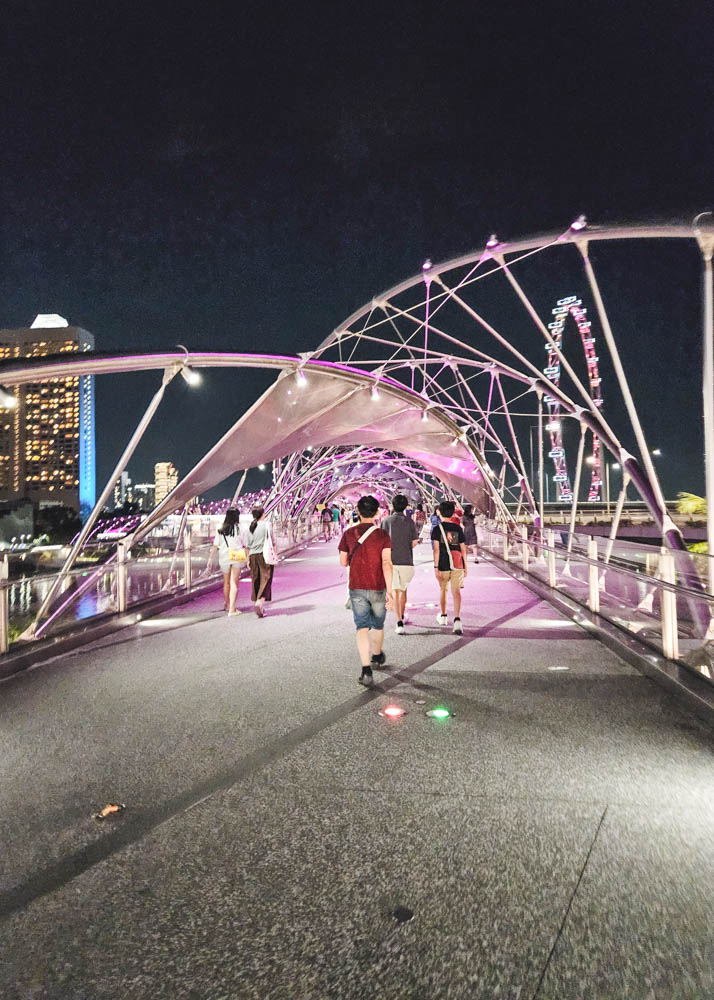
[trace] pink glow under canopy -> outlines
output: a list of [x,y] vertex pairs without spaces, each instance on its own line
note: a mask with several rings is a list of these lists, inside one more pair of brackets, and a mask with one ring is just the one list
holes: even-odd
[[371,445],[396,451],[416,460],[426,469],[466,497],[472,496],[484,482],[466,440],[456,439],[453,425],[433,410],[423,421],[423,399],[390,379],[381,379],[378,399],[372,396],[373,376],[339,366],[314,362],[304,368],[307,384],[298,390],[293,372],[285,371],[194,468],[142,525],[140,534],[195,496],[205,492],[237,471],[302,451],[308,447]]

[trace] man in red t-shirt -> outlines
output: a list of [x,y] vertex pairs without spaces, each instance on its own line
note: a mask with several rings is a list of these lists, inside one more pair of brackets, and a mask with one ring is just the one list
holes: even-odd
[[386,610],[393,607],[392,582],[391,541],[390,535],[374,524],[379,507],[378,502],[372,495],[360,497],[357,506],[360,519],[358,524],[344,532],[338,545],[341,566],[349,566],[349,592],[354,621],[357,632],[357,646],[362,668],[359,683],[369,687],[373,682],[372,667],[383,667],[386,655],[382,651]]

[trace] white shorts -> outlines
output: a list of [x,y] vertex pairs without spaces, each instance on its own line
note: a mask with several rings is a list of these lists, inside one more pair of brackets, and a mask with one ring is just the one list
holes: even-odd
[[398,590],[405,591],[412,580],[414,576],[414,566],[406,565],[396,566],[393,566],[392,585],[392,590]]

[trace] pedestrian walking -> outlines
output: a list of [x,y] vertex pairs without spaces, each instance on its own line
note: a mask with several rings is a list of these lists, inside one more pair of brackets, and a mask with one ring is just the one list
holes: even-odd
[[464,535],[465,543],[471,550],[474,562],[478,564],[478,541],[476,525],[473,510],[473,505],[465,505],[463,514],[462,525]]
[[413,520],[407,517],[408,503],[407,497],[398,493],[392,500],[392,513],[382,523],[382,527],[390,536],[392,544],[392,586],[397,623],[395,631],[399,634],[405,634],[405,612],[407,600],[407,588],[414,576],[413,549],[419,542],[419,532]]
[[357,648],[362,670],[358,682],[369,687],[373,682],[373,668],[383,667],[385,662],[383,647],[386,610],[393,607],[392,586],[391,540],[389,535],[374,523],[379,506],[378,502],[371,494],[360,498],[357,505],[359,523],[347,529],[338,543],[340,565],[349,567],[349,605],[352,611],[356,633]]
[[235,508],[228,508],[225,514],[223,523],[215,534],[211,556],[217,551],[219,564],[224,580],[223,585],[224,609],[230,617],[241,613],[235,607],[238,591],[238,587],[241,571],[247,564],[248,559],[239,525],[240,511]]
[[437,617],[437,623],[442,626],[448,625],[447,608],[447,591],[451,589],[454,613],[453,630],[455,634],[462,634],[462,625],[460,616],[462,599],[461,592],[468,571],[466,562],[467,550],[462,526],[454,522],[455,504],[451,501],[443,501],[438,508],[440,523],[432,529],[431,535],[435,573],[440,588],[440,613]]
[[274,544],[270,526],[264,519],[264,508],[259,506],[252,509],[251,513],[253,519],[248,530],[247,540],[252,587],[252,598],[257,616],[263,618],[265,614],[264,605],[272,600],[272,585],[274,569],[274,556],[270,555],[271,549],[274,553]]
[[332,510],[326,505],[322,507],[321,514],[321,521],[324,541],[329,541],[332,533]]

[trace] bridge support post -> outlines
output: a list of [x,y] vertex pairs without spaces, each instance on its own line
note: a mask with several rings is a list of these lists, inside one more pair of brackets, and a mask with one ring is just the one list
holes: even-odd
[[9,647],[9,593],[8,587],[9,565],[7,555],[3,553],[0,557],[0,653],[4,653],[8,651]]
[[121,540],[117,544],[116,578],[117,584],[117,609],[121,614],[127,610],[127,565],[128,553],[125,540]]
[[588,538],[587,551],[588,559],[592,561],[588,564],[588,577],[589,589],[588,606],[593,613],[599,613],[600,609],[599,568],[597,564],[598,557],[597,540],[591,536]]
[[[712,212],[707,212],[699,214],[694,221],[694,231],[702,253],[704,262],[703,283],[703,417],[705,452],[705,472],[707,515],[707,535],[709,556],[708,563],[708,589],[710,594],[714,594],[714,559],[710,557],[714,552],[714,280],[712,270],[712,258],[714,254],[714,230],[712,226]],[[709,216],[709,222],[702,229],[699,221]]]
[[508,525],[503,521],[503,534],[502,538],[503,544],[503,558],[505,562],[509,562],[509,546]]
[[548,548],[547,553],[548,579],[549,585],[552,589],[556,587],[556,581],[555,544],[555,534],[552,529],[548,529],[546,543]]
[[522,564],[523,570],[527,572],[529,567],[528,531],[528,527],[525,523],[520,526],[520,531],[522,538]]
[[192,588],[192,536],[190,526],[187,526],[184,532],[184,585],[186,593],[190,592]]
[[[677,659],[679,655],[676,595],[673,591],[666,588],[661,588],[661,619],[662,641],[664,655],[670,659]],[[662,548],[659,566],[659,573],[663,583],[676,584],[676,575],[674,558],[671,552],[665,548]]]

